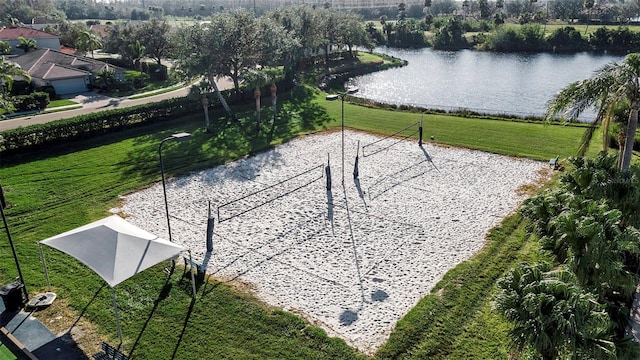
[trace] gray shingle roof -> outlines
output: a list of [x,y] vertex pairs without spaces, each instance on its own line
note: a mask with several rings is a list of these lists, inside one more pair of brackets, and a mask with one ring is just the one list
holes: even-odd
[[[119,67],[113,66],[101,61],[86,57],[66,54],[52,49],[36,49],[10,59],[19,65],[33,77],[43,79],[47,76],[53,76],[57,79],[68,77],[75,77],[96,74],[107,66],[117,72],[124,72],[125,70]],[[46,78],[51,79],[51,77]]]

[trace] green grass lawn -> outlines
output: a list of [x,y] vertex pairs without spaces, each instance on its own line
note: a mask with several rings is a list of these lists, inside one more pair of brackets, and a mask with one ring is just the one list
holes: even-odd
[[53,108],[65,106],[74,105],[79,104],[76,102],[71,100],[65,99],[60,99],[58,100],[52,100],[47,107],[48,109]]
[[[280,96],[280,119],[275,125],[265,120],[271,118],[270,109],[263,109],[262,130],[258,136],[249,130],[255,128],[254,114],[250,106],[235,108],[242,124],[228,123],[220,112],[211,112],[214,133],[205,134],[203,115],[187,117],[49,148],[34,154],[1,159],[0,177],[9,206],[6,212],[28,288],[32,294],[46,289],[37,245],[38,241],[109,215],[108,209],[117,206],[120,196],[159,181],[158,143],[170,134],[185,131],[193,134],[191,141],[166,144],[163,148],[165,171],[170,176],[218,165],[271,147],[300,135],[337,127],[341,124],[340,101],[328,102],[321,93],[306,86]],[[327,337],[323,330],[308,325],[297,316],[265,306],[248,293],[234,288],[238,284],[221,283],[212,279],[199,287],[197,301],[192,304],[190,283],[179,268],[169,278],[163,270],[168,264],[160,264],[115,287],[125,339],[122,350],[138,359],[205,359],[210,357],[236,359],[347,359],[363,357],[340,340]],[[379,358],[415,357],[430,358],[504,358],[507,351],[506,324],[490,310],[490,298],[496,278],[518,261],[538,256],[536,247],[525,240],[523,226],[519,217],[511,217],[498,229],[494,230],[486,248],[471,259],[452,270],[400,323],[378,355]],[[561,158],[575,154],[583,129],[578,127],[461,118],[443,115],[424,115],[425,135],[444,145],[460,146],[508,155],[528,157],[545,161],[558,154]],[[100,335],[115,344],[117,337],[109,289],[97,275],[70,257],[50,249],[45,249],[52,286],[62,302],[70,303],[76,315],[97,325]],[[421,119],[419,114],[380,110],[345,104],[345,126],[388,135]],[[4,284],[17,276],[11,256],[1,256],[0,261],[0,279]]]
[[[432,135],[436,143],[481,150],[494,153],[543,160],[547,160],[558,155],[563,158],[575,155],[585,128],[581,126],[556,124],[534,123],[515,121],[464,118],[447,115],[425,115],[423,123],[425,141],[430,141]],[[389,134],[423,119],[421,114],[397,111],[393,112],[363,107],[345,103],[344,118],[345,127],[359,129],[382,134]],[[326,101],[323,94],[318,94],[315,99],[316,104],[325,106],[329,115],[335,120],[332,124],[339,125],[341,114],[341,101]],[[590,149],[592,155],[597,153],[601,139],[598,133]]]
[[17,358],[9,348],[3,344],[0,344],[0,360],[12,360],[17,359]]
[[180,89],[184,87],[186,85],[181,84],[177,85],[159,89],[155,90],[151,90],[147,92],[141,94],[130,96],[129,99],[136,99],[148,97],[165,93]]

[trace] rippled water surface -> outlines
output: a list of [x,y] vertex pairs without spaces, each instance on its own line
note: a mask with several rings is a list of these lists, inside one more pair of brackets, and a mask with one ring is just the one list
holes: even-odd
[[433,50],[429,48],[416,50],[405,50],[381,48],[376,50],[408,61],[408,66],[370,74],[353,79],[359,90],[358,96],[388,103],[412,105],[449,110],[463,108],[486,113],[504,113],[522,116],[534,115],[539,116],[543,114],[546,104],[553,95],[570,83],[588,78],[599,68],[608,63],[622,61],[623,57],[583,53],[568,55],[546,54],[503,54],[466,50],[454,52]]

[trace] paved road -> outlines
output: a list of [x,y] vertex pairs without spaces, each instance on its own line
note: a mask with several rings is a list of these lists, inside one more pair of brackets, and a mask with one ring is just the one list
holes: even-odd
[[[74,109],[39,115],[29,115],[22,117],[4,120],[0,121],[0,132],[16,128],[22,126],[26,126],[45,123],[61,119],[69,118],[79,115],[110,109],[128,107],[153,102],[161,101],[166,99],[183,97],[188,94],[190,86],[169,92],[133,100],[126,98],[112,98],[93,92],[80,94],[70,98],[82,105],[82,108]],[[225,78],[217,82],[220,90],[225,90],[233,87],[233,83]]]

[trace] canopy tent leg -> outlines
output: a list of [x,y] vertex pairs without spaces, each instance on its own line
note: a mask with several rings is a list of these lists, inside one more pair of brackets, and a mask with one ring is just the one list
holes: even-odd
[[45,276],[47,285],[47,289],[49,289],[51,288],[50,281],[48,274],[48,272],[44,255],[43,251],[42,246],[39,242],[38,245],[38,246],[41,259],[43,265],[43,269]]
[[118,335],[120,340],[120,344],[124,343],[123,342],[122,332],[121,329],[119,317],[117,304],[115,294],[113,287],[111,287],[114,310],[116,321]]

